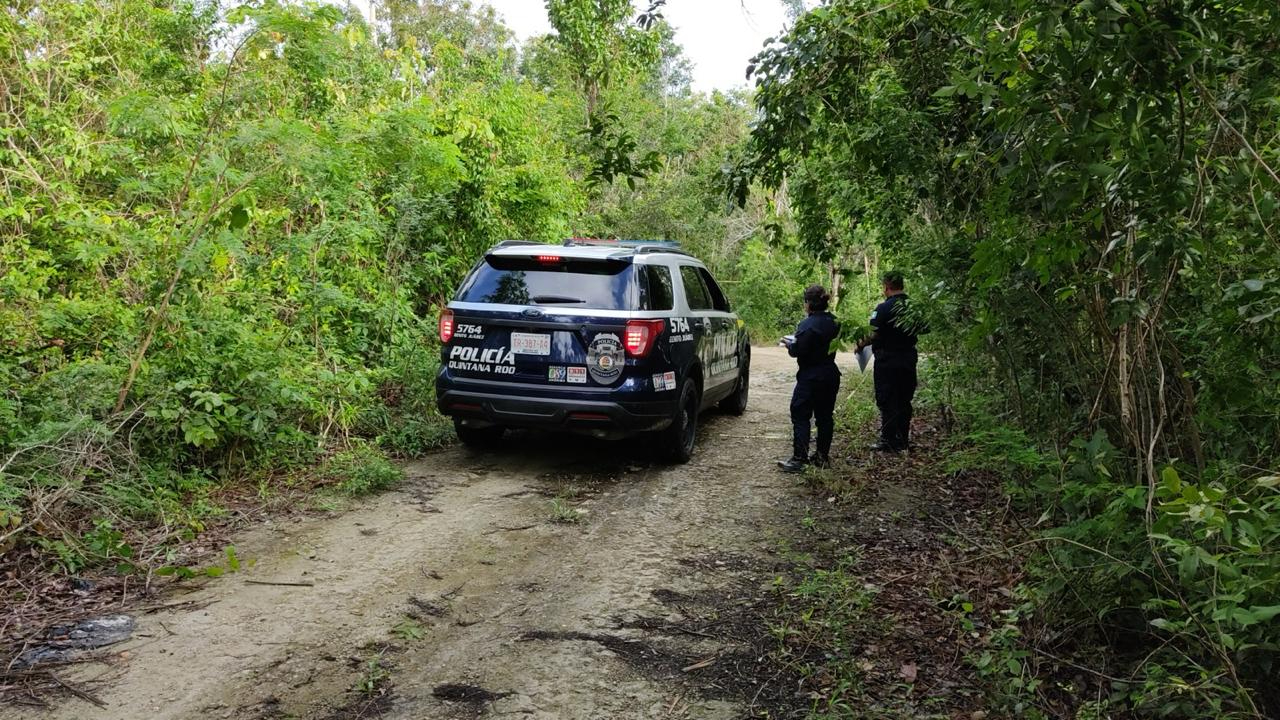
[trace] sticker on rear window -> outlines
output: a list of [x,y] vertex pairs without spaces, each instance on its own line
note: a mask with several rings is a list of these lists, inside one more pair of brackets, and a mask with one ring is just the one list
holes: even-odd
[[587,380],[587,368],[580,366],[574,367],[572,366],[567,368],[567,379],[569,383],[585,384]]

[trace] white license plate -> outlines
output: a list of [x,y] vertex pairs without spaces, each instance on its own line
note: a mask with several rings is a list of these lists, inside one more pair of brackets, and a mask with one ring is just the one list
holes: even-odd
[[512,332],[511,337],[511,351],[518,354],[546,356],[550,355],[551,339],[550,335]]

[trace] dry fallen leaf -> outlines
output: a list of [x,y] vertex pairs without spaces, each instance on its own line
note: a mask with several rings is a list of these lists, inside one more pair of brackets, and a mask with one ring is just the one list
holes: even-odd
[[918,667],[913,663],[902,664],[900,672],[903,678],[909,683],[913,683],[917,681]]

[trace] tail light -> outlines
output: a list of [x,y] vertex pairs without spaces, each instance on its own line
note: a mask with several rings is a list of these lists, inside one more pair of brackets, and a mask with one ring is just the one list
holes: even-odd
[[539,263],[544,264],[557,264],[561,262],[561,256],[555,255],[538,255],[536,258]]
[[442,343],[448,343],[453,336],[455,327],[454,320],[454,315],[452,310],[444,309],[441,313],[439,320],[439,336]]
[[652,349],[666,324],[664,320],[657,319],[653,320],[630,320],[626,322],[624,346],[628,354],[634,357],[645,357]]

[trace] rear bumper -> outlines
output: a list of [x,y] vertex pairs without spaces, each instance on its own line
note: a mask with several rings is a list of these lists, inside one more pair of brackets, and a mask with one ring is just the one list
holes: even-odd
[[676,400],[656,401],[629,401],[625,402],[571,398],[533,397],[495,392],[485,392],[437,386],[437,406],[442,414],[476,426],[499,425],[510,427],[543,429],[582,433],[603,437],[618,437],[666,428],[673,420]]

